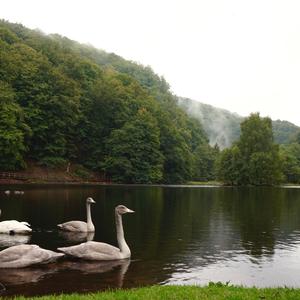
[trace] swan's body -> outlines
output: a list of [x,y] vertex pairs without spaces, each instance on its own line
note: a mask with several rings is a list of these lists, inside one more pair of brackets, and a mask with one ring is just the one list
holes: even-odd
[[10,193],[10,190],[7,190],[3,192],[7,195],[10,195],[11,191]]
[[43,249],[36,245],[16,245],[18,246],[13,246],[4,250],[0,251],[0,268],[21,268],[26,267],[37,264],[44,264],[52,262],[65,255],[63,254],[54,252],[50,250]]
[[88,222],[78,221],[71,221],[56,225],[61,229],[61,230],[75,232],[94,232],[95,230],[95,228],[92,221],[91,214],[91,210],[90,205],[96,202],[90,197],[86,199],[87,221]]
[[135,212],[122,205],[120,205],[115,208],[116,225],[117,233],[117,237],[119,248],[113,246],[105,243],[90,241],[74,246],[68,247],[58,248],[58,250],[63,252],[66,254],[71,256],[88,260],[117,260],[129,258],[131,256],[131,252],[125,240],[123,228],[121,215],[125,213],[132,213]]
[[92,241],[94,238],[95,233],[93,232],[77,232],[65,231],[61,231],[60,230],[59,235],[69,242],[73,244],[89,241]]
[[117,260],[126,258],[130,257],[130,251],[125,253],[121,253],[120,249],[111,245],[104,243],[92,241],[87,241],[89,242],[82,243],[78,245],[67,247],[62,248],[58,248],[58,250],[63,252],[68,255],[71,256],[88,260]]
[[[4,221],[0,222],[0,233],[11,234],[28,234],[32,232],[32,230],[29,226],[31,225],[26,222],[21,222],[14,220],[6,220],[8,221]],[[0,211],[0,217],[1,215],[1,209]]]

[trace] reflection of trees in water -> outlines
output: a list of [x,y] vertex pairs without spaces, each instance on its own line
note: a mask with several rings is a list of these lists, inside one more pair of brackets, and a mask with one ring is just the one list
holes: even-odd
[[277,222],[279,213],[279,209],[275,198],[270,202],[270,196],[272,199],[272,189],[256,188],[236,188],[231,190],[230,197],[228,201],[225,194],[222,203],[222,207],[225,213],[230,216],[233,222],[233,226],[240,232],[242,246],[248,251],[251,256],[258,257],[265,255],[273,255],[274,253],[275,239],[273,234],[274,226],[278,226]]
[[[216,202],[214,199],[215,192],[211,189],[163,188],[161,194],[150,202],[145,204],[148,208],[142,207],[142,216],[139,216],[140,220],[136,220],[138,225],[136,227],[138,238],[132,242],[134,244],[136,257],[146,261],[150,260],[151,267],[144,266],[148,273],[152,273],[152,269],[158,268],[160,269],[165,268],[166,271],[161,272],[161,275],[153,274],[154,277],[160,276],[160,280],[164,280],[168,273],[173,271],[171,265],[180,261],[186,263],[193,263],[193,259],[197,256],[203,256],[208,251],[212,257],[219,250],[213,244],[209,243],[208,235],[215,239],[214,231],[210,233],[210,227],[214,227],[213,230],[216,231],[215,223],[211,221],[216,214]],[[138,268],[138,264],[132,268]],[[131,232],[131,228],[127,230]],[[144,227],[140,228],[141,224]]]
[[238,255],[250,255],[256,263],[258,257],[273,256],[275,247],[279,243],[288,243],[293,237],[293,233],[296,228],[300,228],[300,220],[296,217],[300,212],[300,201],[294,201],[297,193],[299,200],[299,192],[292,191],[278,188],[203,188],[197,189],[175,188],[163,188],[161,194],[152,201],[146,204],[147,208],[141,207],[143,215],[136,219],[135,238],[132,243],[135,247],[135,253],[143,259],[151,259],[154,267],[156,263],[154,258],[164,267],[172,273],[172,264],[176,269],[176,264],[181,262],[188,265],[204,265],[217,262],[219,260],[234,259]]
[[230,200],[226,200],[226,196],[222,197],[222,207],[225,213],[232,218],[234,227],[241,233],[241,241],[244,248],[249,251],[249,254],[255,257],[266,256],[272,256],[274,253],[274,249],[278,243],[284,243],[290,239],[293,232],[296,228],[300,228],[300,220],[296,217],[300,212],[300,198],[299,194],[287,189],[277,188],[239,188],[233,189]]

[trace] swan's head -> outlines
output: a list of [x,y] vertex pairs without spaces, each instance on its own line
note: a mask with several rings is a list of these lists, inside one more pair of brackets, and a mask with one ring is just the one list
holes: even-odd
[[115,209],[115,212],[122,215],[122,214],[129,213],[134,213],[134,211],[130,209],[129,210],[126,206],[122,205],[118,205]]
[[86,202],[87,204],[96,203],[93,199],[94,198],[88,197],[86,200]]

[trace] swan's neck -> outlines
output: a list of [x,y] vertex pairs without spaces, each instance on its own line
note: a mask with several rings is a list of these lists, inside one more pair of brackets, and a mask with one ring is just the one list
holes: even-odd
[[115,215],[116,223],[117,239],[120,251],[123,254],[127,257],[129,257],[131,253],[129,248],[126,242],[124,237],[124,233],[122,221],[122,218],[120,214],[116,212]]
[[91,213],[91,206],[88,202],[86,205],[87,215],[87,231],[94,231],[94,226],[92,222]]

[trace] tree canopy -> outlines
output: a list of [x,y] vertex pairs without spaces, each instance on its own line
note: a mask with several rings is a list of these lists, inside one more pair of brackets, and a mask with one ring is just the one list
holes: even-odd
[[273,142],[272,123],[270,118],[261,118],[259,113],[252,114],[241,123],[241,135],[239,140],[231,148],[227,149],[221,154],[218,169],[219,178],[232,184],[244,185],[248,184],[261,185],[270,185],[278,183],[283,180],[282,167],[282,161],[279,152],[279,147]]
[[[90,169],[104,173],[113,181],[122,182],[154,183],[161,182],[183,182],[194,177],[196,173],[192,163],[199,160],[198,156],[209,157],[209,152],[214,150],[208,144],[208,140],[199,121],[188,116],[177,104],[176,98],[170,91],[167,82],[161,77],[155,74],[150,67],[145,67],[112,54],[78,43],[57,35],[45,35],[38,31],[30,30],[19,24],[14,24],[0,20],[0,134],[0,170],[13,170],[24,168],[27,160],[33,160],[38,164],[50,167],[78,163]],[[211,172],[210,167],[205,167],[207,172]]]

